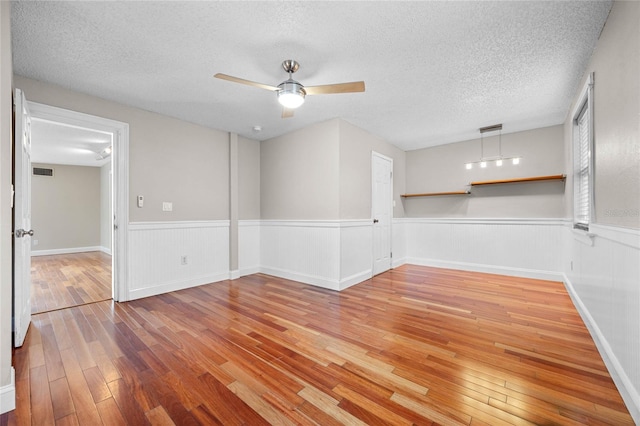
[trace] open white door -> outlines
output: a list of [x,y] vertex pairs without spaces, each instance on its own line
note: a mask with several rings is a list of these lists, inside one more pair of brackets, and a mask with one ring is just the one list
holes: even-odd
[[15,120],[14,143],[14,153],[15,157],[14,176],[15,197],[14,206],[14,266],[13,270],[14,276],[14,343],[16,347],[22,346],[31,320],[31,237],[34,233],[31,229],[31,119],[24,93],[19,89],[15,89],[14,104]]
[[393,160],[374,151],[372,154],[372,206],[373,228],[373,275],[379,274],[390,269],[392,261],[391,254],[391,223],[393,211],[393,201],[392,180]]

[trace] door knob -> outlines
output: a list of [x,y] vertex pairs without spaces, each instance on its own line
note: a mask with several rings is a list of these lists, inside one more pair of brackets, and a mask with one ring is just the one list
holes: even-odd
[[29,236],[33,236],[34,234],[34,230],[25,231],[24,229],[19,229],[15,231],[15,235],[17,238],[21,238],[28,235]]
[[373,222],[374,224],[379,222],[379,220],[377,219],[373,219]]

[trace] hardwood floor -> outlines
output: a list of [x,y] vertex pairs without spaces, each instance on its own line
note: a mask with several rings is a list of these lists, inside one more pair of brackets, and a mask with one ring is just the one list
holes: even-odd
[[170,424],[237,425],[292,424],[313,425],[364,424],[421,425],[592,424],[633,425],[632,421],[584,325],[561,283],[406,265],[339,293],[259,274],[120,304],[107,301],[35,315],[24,347],[15,351],[18,409],[1,417],[0,424],[67,425]]
[[32,257],[31,280],[31,305],[33,314],[110,299],[112,294],[111,285],[111,256],[97,251],[81,253],[41,256]]

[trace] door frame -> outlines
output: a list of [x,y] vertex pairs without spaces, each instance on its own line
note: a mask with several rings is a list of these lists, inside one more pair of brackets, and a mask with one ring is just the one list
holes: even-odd
[[[372,221],[376,218],[374,217],[375,201],[374,199],[375,195],[375,158],[377,157],[389,162],[391,167],[391,172],[389,189],[390,189],[387,203],[389,210],[389,251],[390,255],[389,262],[389,269],[377,273],[385,272],[385,271],[393,268],[393,260],[392,256],[393,248],[393,171],[393,158],[386,156],[375,151],[371,151],[371,213]],[[375,261],[376,263],[375,254],[375,225],[372,223],[372,276],[376,276]]]
[[112,198],[113,210],[112,267],[112,299],[119,302],[129,300],[128,265],[128,241],[129,205],[129,124],[122,122],[40,103],[28,101],[28,103],[32,118],[59,123],[66,125],[97,130],[113,134],[112,163],[113,189]]

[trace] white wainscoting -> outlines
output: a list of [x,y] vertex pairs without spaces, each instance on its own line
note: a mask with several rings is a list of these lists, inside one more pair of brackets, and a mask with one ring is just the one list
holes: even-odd
[[406,241],[406,263],[517,276],[542,279],[562,280],[562,263],[560,252],[562,241],[562,230],[566,222],[560,219],[441,219],[405,218],[395,220],[404,224],[404,237]]
[[[229,220],[215,221],[167,222],[129,223],[129,253],[128,300],[140,298],[227,279],[229,278]],[[187,256],[187,262],[184,266],[181,261],[182,256]]]
[[261,272],[334,290],[340,290],[370,278],[372,265],[371,224],[369,220],[340,221],[285,221],[263,220],[260,233],[261,251]]
[[635,421],[640,425],[640,231],[591,224],[588,234],[581,231],[574,231],[570,224],[564,228],[565,250],[564,268],[566,286],[595,341],[603,358]]
[[407,247],[405,219],[394,218],[392,222],[392,268],[395,268],[407,263]]
[[238,225],[238,276],[244,276],[260,272],[261,258],[261,220],[239,220]]
[[340,221],[340,281],[338,286],[340,290],[344,289],[368,279],[372,277],[373,268],[373,235],[372,220],[368,219],[362,220]]
[[0,415],[10,411],[14,410],[16,407],[15,377],[15,370],[13,366],[11,366],[10,375],[10,383],[1,387],[0,388]]

